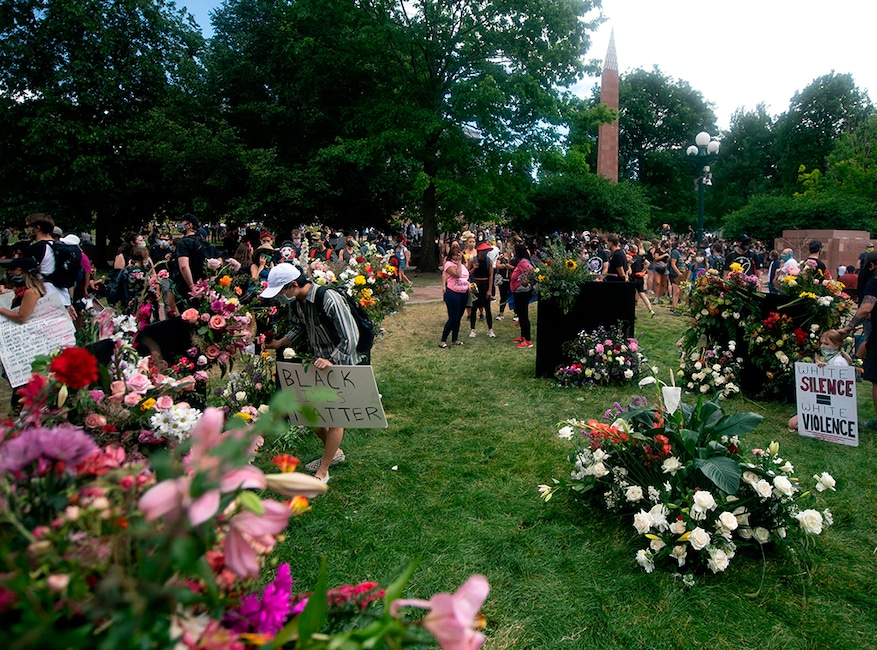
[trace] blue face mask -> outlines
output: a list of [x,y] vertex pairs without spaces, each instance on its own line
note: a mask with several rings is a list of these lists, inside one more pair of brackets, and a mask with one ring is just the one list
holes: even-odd
[[788,261],[792,258],[792,254],[790,253],[783,253],[781,256],[782,260],[787,261]]
[[840,349],[826,346],[822,345],[820,348],[821,355],[825,358],[826,361],[830,361],[834,358],[840,353]]

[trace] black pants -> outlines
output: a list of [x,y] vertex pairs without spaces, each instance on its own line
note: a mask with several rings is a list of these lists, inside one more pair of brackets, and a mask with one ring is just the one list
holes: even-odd
[[489,329],[492,329],[493,320],[490,302],[487,296],[487,292],[491,287],[488,279],[472,279],[478,289],[478,293],[476,298],[473,303],[470,315],[470,325],[471,329],[475,329],[478,308],[482,306],[485,310],[487,324]]
[[533,294],[532,290],[514,293],[514,309],[519,321],[521,337],[527,341],[531,341],[531,326],[529,318],[529,304]]

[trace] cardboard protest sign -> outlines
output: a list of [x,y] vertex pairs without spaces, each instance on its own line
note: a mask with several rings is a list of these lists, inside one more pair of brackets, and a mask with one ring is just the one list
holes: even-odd
[[820,366],[814,363],[795,362],[795,376],[799,434],[850,446],[858,446],[858,429],[855,368],[848,366]]
[[[60,299],[53,290],[38,300],[31,316],[25,323],[16,323],[0,316],[0,359],[12,387],[16,388],[25,384],[31,377],[31,364],[37,356],[46,355],[57,349],[76,345],[74,325]],[[9,308],[13,298],[12,292],[0,295],[0,306]]]
[[[295,391],[300,402],[316,410],[317,422],[312,424],[301,413],[293,413],[290,417],[294,424],[308,426],[354,428],[387,428],[387,423],[371,366],[356,366],[336,365],[320,370],[311,365],[306,370],[302,364],[284,361],[277,361],[278,386],[280,390]],[[325,399],[327,392],[330,399]]]

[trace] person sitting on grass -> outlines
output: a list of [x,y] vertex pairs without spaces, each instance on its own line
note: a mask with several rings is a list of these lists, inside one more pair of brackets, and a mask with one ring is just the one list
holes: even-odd
[[[823,367],[827,365],[832,366],[853,366],[851,357],[841,349],[846,335],[840,330],[826,330],[820,338],[820,353],[816,362],[818,366]],[[796,413],[788,422],[788,427],[792,432],[798,429],[798,416]]]

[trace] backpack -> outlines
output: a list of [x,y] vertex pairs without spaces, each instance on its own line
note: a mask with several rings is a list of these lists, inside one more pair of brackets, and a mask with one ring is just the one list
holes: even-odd
[[326,291],[331,289],[345,300],[357,325],[359,336],[356,351],[368,358],[375,339],[376,329],[374,322],[362,306],[351,296],[333,287],[321,286],[316,289],[316,303],[321,321],[327,329],[333,327],[331,320],[325,312],[324,305]]
[[73,287],[82,276],[81,250],[76,246],[54,241],[50,245],[53,251],[55,259],[55,270],[45,279],[58,288],[68,288]]
[[722,272],[724,268],[725,258],[719,255],[711,255],[708,259],[709,264],[711,268],[716,270]]
[[[193,277],[198,278],[203,272],[204,265],[208,259],[216,259],[222,257],[220,251],[212,244],[205,240],[200,235],[192,235],[188,238],[194,237],[196,245],[191,249],[189,266],[193,271]],[[178,284],[182,279],[182,275],[177,265],[174,271],[174,279]],[[184,291],[183,295],[187,295]]]
[[127,268],[122,269],[115,269],[110,276],[106,286],[106,295],[108,304],[113,305],[120,303],[126,306],[130,300],[130,294],[128,288],[128,277]]

